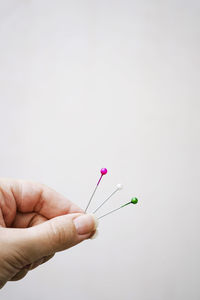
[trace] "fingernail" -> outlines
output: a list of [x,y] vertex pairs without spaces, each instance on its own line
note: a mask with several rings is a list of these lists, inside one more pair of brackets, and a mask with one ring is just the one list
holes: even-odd
[[97,229],[91,238],[90,237],[91,240],[96,239],[99,234],[98,230]]
[[87,234],[95,230],[97,230],[96,229],[98,225],[98,221],[94,215],[90,214],[84,214],[79,217],[75,219],[74,218],[74,223],[76,230],[79,235],[82,235]]
[[99,222],[97,218],[94,214],[90,214],[88,215],[92,216],[93,219],[95,224],[95,231],[97,229]]

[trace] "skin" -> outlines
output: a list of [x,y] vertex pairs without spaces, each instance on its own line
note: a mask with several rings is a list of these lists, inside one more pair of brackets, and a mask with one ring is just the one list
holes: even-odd
[[[22,278],[31,270],[52,258],[57,251],[61,251],[69,248],[92,236],[96,230],[94,219],[90,216],[85,215],[81,209],[63,196],[46,186],[41,184],[28,181],[7,179],[0,179],[0,271],[0,289],[4,286],[7,281],[18,280]],[[76,220],[81,217],[85,220],[78,232],[75,226]]]

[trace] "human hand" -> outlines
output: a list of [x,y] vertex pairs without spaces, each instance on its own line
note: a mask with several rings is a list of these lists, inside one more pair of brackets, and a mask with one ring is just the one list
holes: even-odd
[[85,215],[83,211],[70,201],[48,187],[42,184],[19,180],[1,179],[0,182],[0,289],[4,286],[7,281],[14,280],[18,280],[22,278],[31,270],[50,259],[56,252],[64,250],[73,246],[88,238],[92,237],[95,232],[97,223],[95,218],[91,215]]

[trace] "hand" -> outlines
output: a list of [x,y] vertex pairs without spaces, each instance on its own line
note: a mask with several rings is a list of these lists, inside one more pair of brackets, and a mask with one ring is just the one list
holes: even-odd
[[90,237],[95,233],[96,227],[96,223],[95,218],[91,215],[85,215],[81,209],[61,195],[49,188],[41,184],[19,180],[0,179],[0,184],[0,288],[4,286],[7,281],[12,280],[18,280],[24,277],[28,271],[49,260],[57,251],[61,251],[71,247]]

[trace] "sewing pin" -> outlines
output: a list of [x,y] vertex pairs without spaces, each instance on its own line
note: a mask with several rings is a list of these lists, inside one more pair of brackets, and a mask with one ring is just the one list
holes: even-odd
[[131,201],[113,210],[97,218],[100,219],[108,215],[113,213],[118,210],[119,210],[124,207],[130,204],[137,204],[138,200],[137,198],[132,198]]
[[89,206],[94,196],[99,185],[101,181],[103,176],[107,174],[107,169],[105,168],[103,168],[100,170],[101,174],[101,175],[97,184],[90,198],[86,208],[85,210],[85,214],[86,213]]
[[118,191],[123,189],[123,185],[122,184],[118,184],[117,183],[116,188],[109,196],[110,197],[105,198],[107,199],[100,204],[102,205],[100,205],[94,210],[93,214],[97,212],[111,197],[118,192]]

